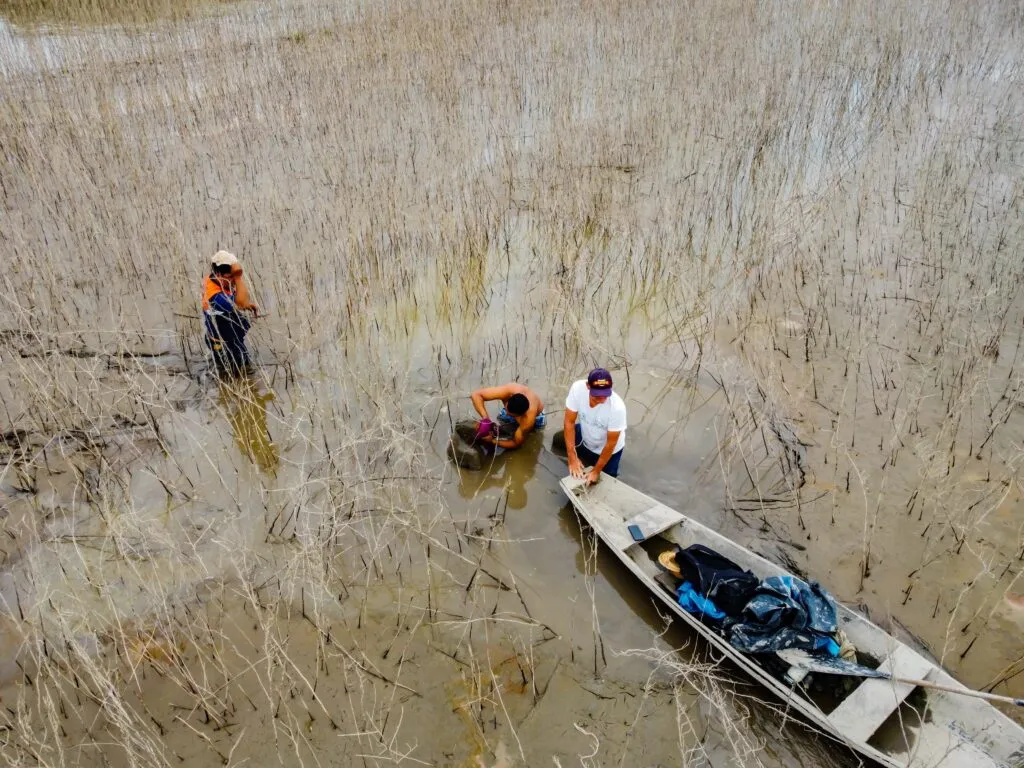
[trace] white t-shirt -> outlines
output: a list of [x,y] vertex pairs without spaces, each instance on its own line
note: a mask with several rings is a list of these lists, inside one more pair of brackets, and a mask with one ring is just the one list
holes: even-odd
[[566,409],[577,412],[577,422],[581,427],[583,445],[595,454],[601,453],[607,441],[607,432],[615,431],[620,432],[613,454],[621,451],[625,444],[625,432],[627,424],[627,411],[623,399],[615,392],[605,401],[594,407],[590,408],[589,391],[585,380],[580,380],[573,383],[569,391],[565,405]]

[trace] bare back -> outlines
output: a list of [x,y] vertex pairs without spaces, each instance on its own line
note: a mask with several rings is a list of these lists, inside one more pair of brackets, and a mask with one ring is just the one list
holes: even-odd
[[515,394],[521,394],[527,397],[530,402],[530,406],[526,414],[522,416],[516,416],[512,414],[520,424],[527,417],[534,419],[543,411],[543,402],[535,392],[525,385],[517,383],[511,383],[504,386],[508,394],[501,398],[503,405],[507,408],[508,399]]

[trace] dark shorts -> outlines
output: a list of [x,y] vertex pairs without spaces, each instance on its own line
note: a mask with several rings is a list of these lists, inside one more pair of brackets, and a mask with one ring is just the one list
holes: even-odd
[[[498,420],[507,424],[518,424],[517,420],[503,407],[498,415]],[[545,428],[546,420],[546,414],[542,412],[535,417],[534,426],[535,429]]]
[[[577,423],[575,426],[575,442],[577,455],[584,465],[593,467],[599,459],[599,455],[591,451],[582,444],[582,434],[581,425]],[[624,449],[622,449],[612,455],[602,471],[607,474],[613,477],[617,477],[619,473],[619,465]]]

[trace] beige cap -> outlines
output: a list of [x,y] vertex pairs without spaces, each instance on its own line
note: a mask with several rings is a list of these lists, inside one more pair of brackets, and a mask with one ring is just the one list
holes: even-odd
[[212,264],[215,266],[235,266],[239,264],[238,259],[232,253],[222,250],[220,250],[213,255],[212,260]]

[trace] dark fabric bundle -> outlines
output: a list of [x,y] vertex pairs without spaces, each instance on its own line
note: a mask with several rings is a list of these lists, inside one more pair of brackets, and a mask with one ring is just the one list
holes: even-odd
[[815,582],[806,583],[789,575],[766,578],[745,607],[738,621],[731,626],[729,639],[732,646],[749,653],[762,653],[792,648],[825,653],[831,656],[837,656],[841,648],[834,638],[837,628],[835,608],[830,595]]
[[692,585],[697,593],[712,600],[715,605],[729,616],[739,616],[761,582],[752,572],[742,568],[724,556],[703,545],[695,544],[684,549],[680,548],[676,553],[675,560],[681,571],[681,578]]
[[836,657],[841,648],[834,636],[837,630],[835,608],[831,596],[815,582],[806,583],[790,575],[768,577],[762,581],[724,556],[703,545],[696,544],[675,552],[675,563],[680,569],[682,582],[677,592],[680,605],[703,621],[719,628],[735,648],[747,653],[766,653],[795,647]]

